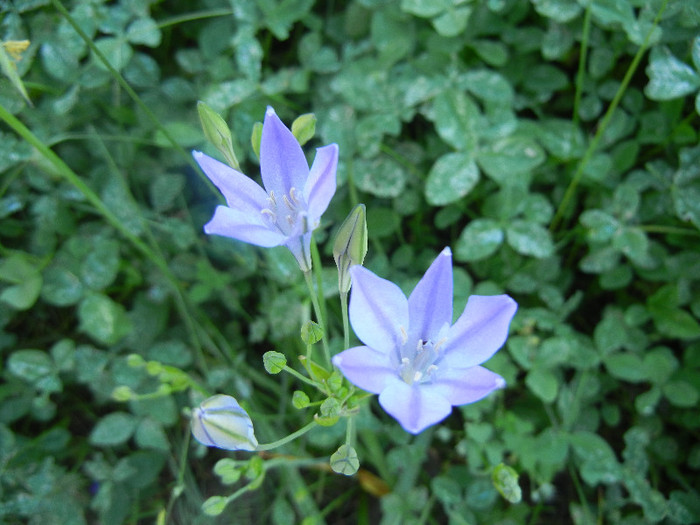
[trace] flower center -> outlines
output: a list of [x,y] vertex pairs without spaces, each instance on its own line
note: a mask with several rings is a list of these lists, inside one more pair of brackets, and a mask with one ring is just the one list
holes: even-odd
[[410,385],[415,382],[424,383],[432,380],[434,374],[439,368],[434,364],[440,355],[440,347],[447,339],[443,338],[435,342],[430,340],[426,341],[419,339],[414,350],[404,348],[403,356],[398,370],[401,379]]
[[268,201],[269,207],[261,209],[261,213],[268,224],[287,236],[305,232],[305,228],[303,223],[304,213],[304,204],[295,187],[291,187],[288,194],[283,195],[281,199],[277,198],[273,191],[269,192]]

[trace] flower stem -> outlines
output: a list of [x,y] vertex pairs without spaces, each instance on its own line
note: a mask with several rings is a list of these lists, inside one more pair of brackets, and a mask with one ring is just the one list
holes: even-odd
[[305,426],[293,433],[279,440],[270,443],[258,445],[256,450],[259,451],[271,450],[292,441],[308,432],[319,424],[314,420],[313,420]]
[[347,292],[341,292],[340,295],[344,335],[344,349],[349,349],[349,327],[348,304],[348,296]]
[[313,285],[311,271],[306,271],[304,274],[305,280],[310,294],[316,317],[324,335],[321,340],[326,361],[330,366],[331,362],[330,352],[327,339],[327,335],[324,317],[323,317],[318,297]]
[[314,381],[304,376],[289,366],[285,365],[283,370],[289,373],[298,379],[318,389],[321,389],[320,385]]
[[346,437],[345,442],[348,447],[353,447],[354,442],[355,438],[355,421],[354,416],[347,417],[346,433]]

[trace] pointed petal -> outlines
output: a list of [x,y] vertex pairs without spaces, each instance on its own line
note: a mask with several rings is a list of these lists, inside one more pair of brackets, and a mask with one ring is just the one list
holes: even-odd
[[472,403],[485,397],[492,392],[505,386],[505,380],[499,375],[480,366],[476,366],[465,369],[459,369],[455,368],[437,371],[436,379],[433,383],[421,385],[425,388],[442,396],[455,406]]
[[430,266],[411,294],[408,299],[410,328],[410,340],[435,340],[439,331],[445,324],[450,325],[452,320],[453,287],[452,264],[452,256],[450,248],[445,248]]
[[338,159],[338,147],[335,143],[318,149],[304,189],[304,197],[307,204],[309,218],[312,224],[316,222],[326,210],[336,190],[336,175]]
[[352,281],[351,298],[349,308],[349,316],[354,332],[363,343],[377,351],[395,355],[398,359],[398,353],[405,339],[408,325],[408,302],[400,288],[390,281],[381,278],[365,268],[360,266],[353,266],[350,271]]
[[386,412],[396,419],[406,431],[417,435],[426,428],[442,420],[451,413],[452,407],[446,399],[436,392],[425,389],[422,385],[417,384],[409,385],[397,377],[390,384],[379,396],[379,402]]
[[204,227],[205,233],[226,236],[248,243],[264,247],[270,247],[282,244],[287,240],[286,236],[265,224],[260,213],[252,215],[224,206],[217,206],[213,217]]
[[223,194],[229,206],[249,214],[259,214],[261,209],[269,207],[268,196],[264,189],[250,178],[213,158],[199,151],[193,151],[193,156],[205,174]]
[[397,377],[397,363],[393,363],[388,353],[379,352],[367,346],[357,346],[344,351],[333,357],[333,363],[351,383],[362,389],[375,394],[381,393],[386,387],[389,380],[393,377]]
[[491,296],[475,296],[470,296],[464,311],[458,320],[450,329],[447,336],[447,340],[443,348],[444,356],[435,363],[442,367],[468,368],[482,363],[489,359],[504,343],[507,337],[510,323],[517,309],[517,303],[507,295]]
[[309,167],[300,145],[292,133],[282,122],[271,107],[267,108],[263,126],[260,149],[260,166],[263,183],[268,193],[272,190],[278,199],[285,195],[289,195],[289,191],[292,186],[299,192],[303,190],[309,174]]

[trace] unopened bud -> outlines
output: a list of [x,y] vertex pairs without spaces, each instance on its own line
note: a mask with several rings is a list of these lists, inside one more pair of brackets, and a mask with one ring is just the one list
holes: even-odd
[[366,212],[364,204],[358,204],[351,212],[339,228],[334,244],[333,251],[334,259],[338,268],[339,282],[339,289],[341,293],[348,293],[351,286],[351,278],[348,270],[353,266],[362,264],[368,250]]
[[245,450],[252,451],[257,448],[258,442],[255,436],[252,422],[249,416],[233,397],[226,395],[215,395],[202,402],[198,408],[194,409],[191,421],[191,430],[196,440],[204,445],[229,450]]
[[228,164],[236,170],[241,170],[233,148],[232,135],[228,126],[221,116],[200,100],[197,104],[197,108],[202,128],[206,137],[224,156]]
[[291,129],[292,133],[299,143],[302,146],[312,138],[315,134],[316,122],[317,119],[313,113],[309,113],[301,115],[293,121]]
[[270,374],[279,374],[283,370],[287,363],[286,357],[279,352],[273,351],[267,351],[263,356],[263,362],[265,370]]

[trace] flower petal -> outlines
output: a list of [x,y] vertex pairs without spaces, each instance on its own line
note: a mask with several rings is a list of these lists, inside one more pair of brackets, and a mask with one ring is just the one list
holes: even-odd
[[408,298],[410,330],[410,341],[420,339],[424,341],[431,340],[435,341],[440,330],[445,324],[450,325],[452,321],[453,287],[452,266],[452,256],[450,248],[445,248],[433,262]]
[[406,431],[417,435],[426,428],[440,421],[449,415],[452,410],[451,404],[437,392],[429,390],[418,384],[409,385],[397,377],[390,384],[379,396],[379,401],[384,410],[397,420]]
[[333,357],[333,363],[351,383],[364,390],[376,394],[381,393],[386,387],[389,380],[397,375],[397,363],[393,362],[389,354],[377,351],[367,346],[351,347]]
[[312,262],[310,248],[312,232],[310,231],[300,235],[296,234],[289,237],[285,245],[292,253],[299,265],[301,270],[304,272],[311,270],[312,266]]
[[196,440],[205,445],[230,450],[247,450],[252,451],[256,449],[258,442],[255,436],[252,422],[249,416],[233,397],[226,395],[215,395],[202,402],[200,406],[193,410],[191,422],[191,430]]
[[421,385],[426,389],[436,393],[448,400],[452,405],[457,406],[475,402],[485,397],[493,391],[505,387],[505,380],[499,375],[479,365],[465,369],[451,368],[446,370],[438,369],[434,383]]
[[267,192],[274,192],[275,196],[280,199],[285,195],[289,195],[290,188],[294,187],[299,192],[303,191],[309,172],[308,164],[300,145],[292,133],[282,122],[271,107],[267,107],[262,133],[260,148],[260,166],[263,183]]
[[287,240],[286,236],[265,224],[260,213],[250,214],[224,206],[217,206],[213,217],[204,227],[205,233],[226,236],[263,247],[270,247],[282,244]]
[[350,272],[352,281],[351,298],[349,308],[349,317],[354,331],[358,338],[366,345],[378,351],[393,354],[398,358],[398,352],[406,338],[406,330],[408,326],[408,302],[400,288],[390,281],[381,278],[365,268],[358,265],[351,268]]
[[444,356],[435,363],[441,367],[468,368],[482,363],[489,359],[504,343],[507,337],[510,323],[517,309],[517,303],[507,295],[489,296],[480,296],[474,295],[469,298],[464,311],[457,321],[450,329],[447,336],[448,339],[444,346]]
[[310,222],[315,223],[325,211],[336,190],[336,175],[338,159],[338,147],[335,143],[318,149],[304,188],[304,197],[307,204]]
[[193,156],[205,174],[223,194],[229,206],[245,213],[259,215],[262,209],[269,207],[267,192],[252,179],[211,157],[199,151],[193,151]]

